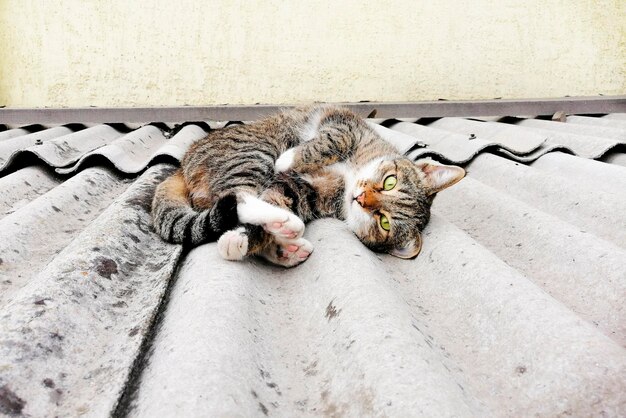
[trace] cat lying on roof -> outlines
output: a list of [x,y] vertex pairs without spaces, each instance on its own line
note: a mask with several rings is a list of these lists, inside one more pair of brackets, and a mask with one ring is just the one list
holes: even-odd
[[193,246],[216,240],[219,253],[227,260],[240,260],[249,255],[259,255],[273,263],[286,267],[292,267],[306,260],[313,250],[312,244],[302,237],[306,222],[320,217],[332,217],[344,220],[357,237],[370,249],[403,258],[416,257],[422,247],[420,233],[427,224],[434,195],[441,190],[454,184],[464,177],[465,171],[461,167],[441,165],[433,162],[414,162],[399,154],[395,148],[385,141],[359,117],[348,109],[330,106],[317,106],[290,110],[247,125],[239,125],[213,131],[190,147],[182,161],[181,168],[158,186],[154,197],[152,211],[155,230],[166,240]]

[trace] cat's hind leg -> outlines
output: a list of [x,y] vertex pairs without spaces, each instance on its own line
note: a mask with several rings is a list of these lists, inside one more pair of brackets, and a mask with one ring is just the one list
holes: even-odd
[[217,243],[218,251],[222,258],[233,261],[237,261],[241,260],[248,255],[257,255],[276,265],[288,268],[293,267],[307,260],[310,255],[313,251],[313,245],[308,241],[303,238],[288,239],[286,238],[280,238],[270,234],[259,226],[249,225],[241,225],[238,228],[228,231],[221,236]]
[[304,222],[296,215],[290,211],[281,207],[273,205],[251,195],[245,195],[240,198],[241,202],[237,206],[237,211],[239,222],[255,225],[261,225],[269,233],[279,238],[286,239],[296,239],[302,237],[305,229]]
[[313,251],[313,246],[310,242],[303,238],[297,238],[299,239],[287,240],[276,239],[270,243],[258,254],[270,262],[287,268],[293,267],[307,260],[310,255]]

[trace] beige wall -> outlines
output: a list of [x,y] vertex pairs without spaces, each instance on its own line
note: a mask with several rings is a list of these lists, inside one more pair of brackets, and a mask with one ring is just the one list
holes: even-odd
[[626,1],[561,0],[557,1],[453,1],[277,1],[179,0],[171,1],[83,0],[0,0],[0,106],[96,106],[270,103],[289,103],[314,101],[405,101],[438,99],[513,98],[626,93]]

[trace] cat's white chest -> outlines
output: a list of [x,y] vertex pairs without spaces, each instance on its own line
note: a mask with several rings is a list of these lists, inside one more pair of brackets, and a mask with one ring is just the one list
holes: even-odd
[[345,190],[346,196],[352,196],[353,191],[356,184],[356,172],[353,167],[349,163],[345,162],[337,162],[327,167],[327,170],[344,178]]

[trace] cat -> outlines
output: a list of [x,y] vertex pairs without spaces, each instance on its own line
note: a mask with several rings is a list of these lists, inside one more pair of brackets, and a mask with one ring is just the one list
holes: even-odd
[[246,125],[235,125],[210,132],[206,137],[192,144],[181,162],[181,168],[157,187],[152,205],[153,223],[156,231],[166,240],[193,246],[217,240],[217,248],[222,257],[229,260],[240,260],[249,255],[258,255],[277,265],[292,267],[305,261],[313,251],[313,245],[303,238],[305,222],[322,217],[333,217],[344,220],[361,242],[374,251],[388,253],[401,258],[414,258],[420,251],[422,243],[420,234],[429,220],[431,204],[436,193],[460,181],[466,173],[462,168],[429,161],[414,162],[398,153],[394,147],[383,139],[359,116],[346,108],[326,105],[290,109]]

